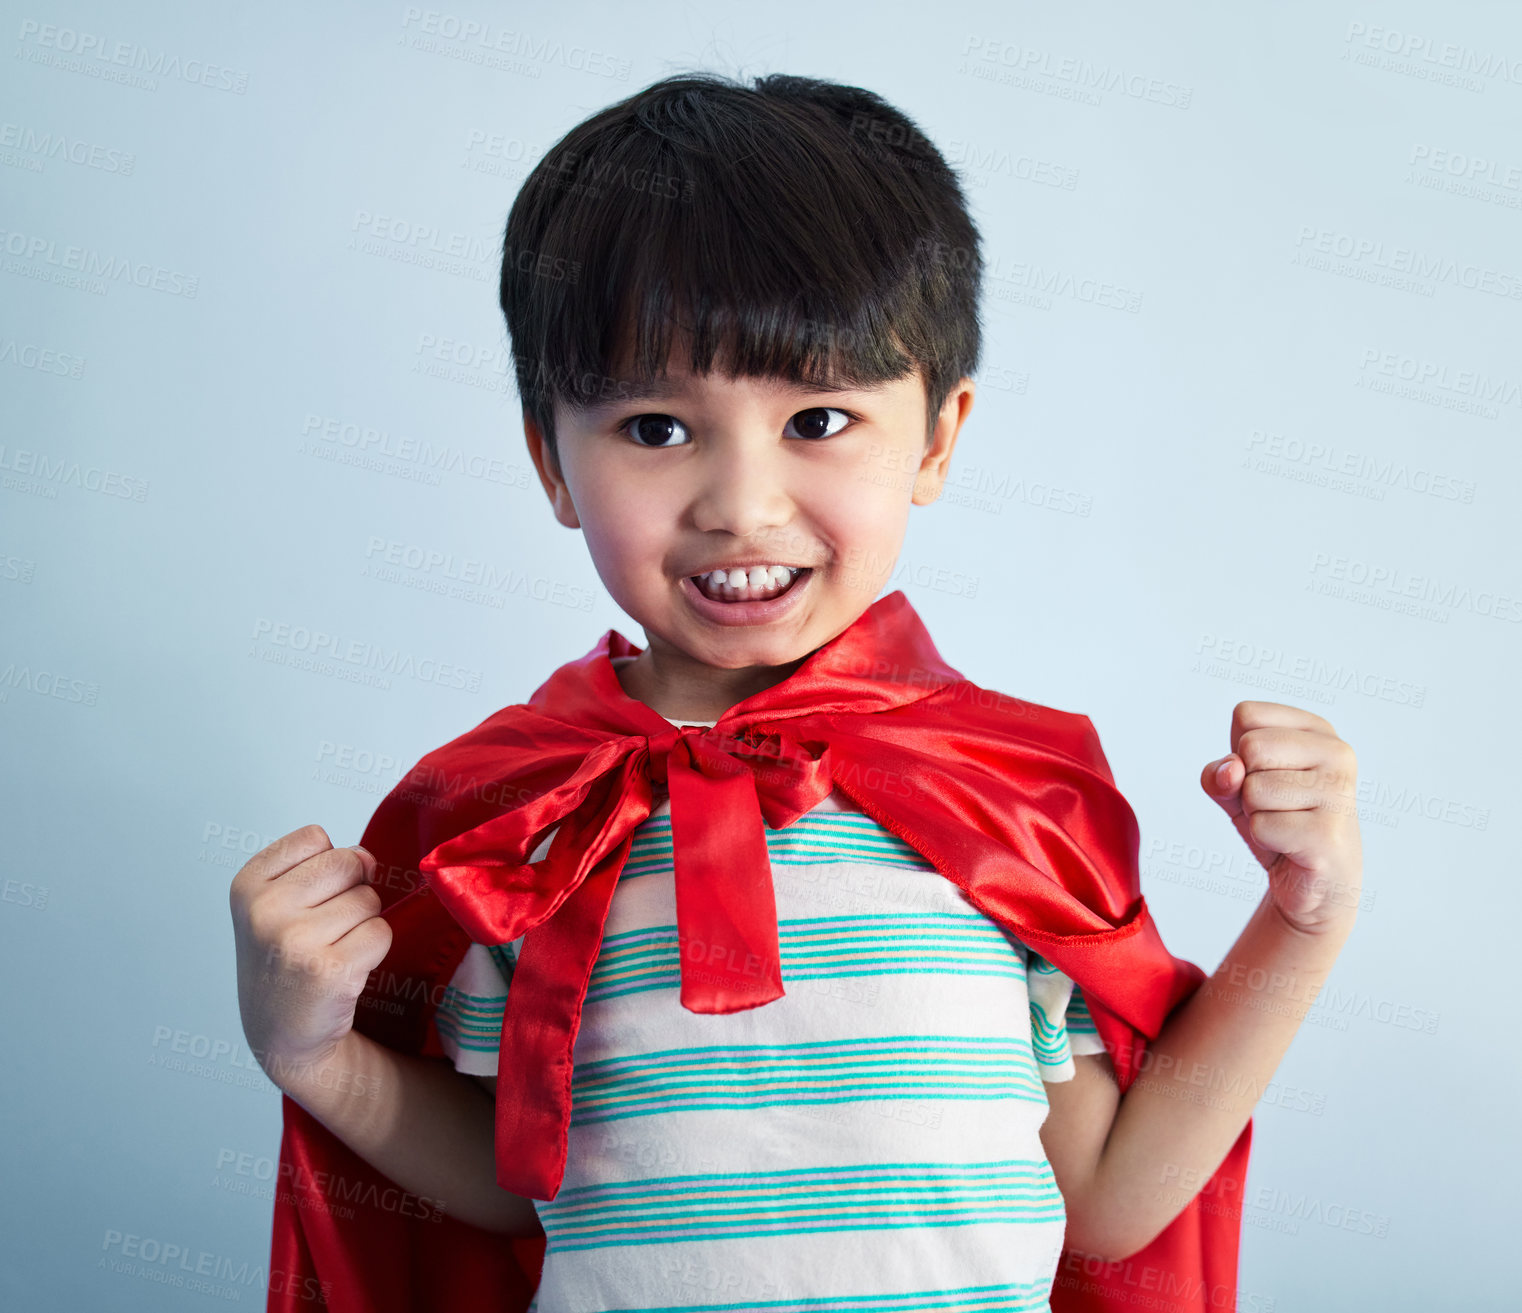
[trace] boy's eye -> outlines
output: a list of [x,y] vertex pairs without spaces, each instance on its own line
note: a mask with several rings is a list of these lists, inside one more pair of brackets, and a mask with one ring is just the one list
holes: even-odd
[[[637,444],[657,449],[677,445],[685,445],[692,439],[685,425],[673,416],[662,413],[648,413],[635,416],[620,426]],[[798,412],[789,419],[789,426],[795,426],[797,431],[790,435],[809,440],[815,440],[834,435],[856,417],[838,408],[817,407]],[[842,421],[831,427],[831,414],[842,416]],[[671,440],[679,434],[683,435],[679,441]]]
[[830,429],[828,416],[832,414],[841,415],[848,424],[853,418],[848,412],[835,408],[816,407],[799,412],[792,417],[790,423],[796,423],[800,431],[797,436],[809,439],[814,439],[832,436],[843,428],[843,424]]
[[685,426],[671,415],[656,413],[637,415],[622,426],[638,444],[658,448],[666,446],[685,444],[669,442],[676,429],[685,433]]

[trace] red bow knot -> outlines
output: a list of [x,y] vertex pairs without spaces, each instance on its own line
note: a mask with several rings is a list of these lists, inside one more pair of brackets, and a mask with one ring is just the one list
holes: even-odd
[[729,1013],[759,1006],[783,996],[775,898],[763,821],[781,829],[816,804],[829,789],[826,751],[815,757],[797,750],[778,735],[731,734],[689,725],[648,739],[650,779],[665,783],[670,797],[681,983],[680,1003],[697,1013]]
[[[595,957],[611,894],[634,831],[652,811],[651,783],[665,786],[670,798],[682,1003],[691,1012],[728,1013],[762,1005],[783,995],[775,900],[764,827],[783,828],[814,807],[830,790],[828,748],[811,753],[779,733],[673,725],[652,735],[624,737],[615,752],[591,752],[567,788],[556,790],[440,845],[420,863],[438,897],[478,943],[506,943],[553,921],[575,934],[577,950]],[[559,829],[542,860],[528,864],[527,853],[550,828]],[[608,896],[598,908],[589,884]]]
[[[775,900],[763,822],[781,829],[815,806],[831,789],[828,747],[809,750],[781,733],[745,729],[735,734],[721,727],[672,726],[652,734],[624,736],[590,753],[567,783],[438,846],[419,865],[440,901],[478,943],[503,943],[524,936],[504,1011],[499,1047],[496,1123],[499,1145],[520,1136],[549,1148],[556,1182],[565,1165],[575,1036],[616,885],[637,827],[652,813],[652,782],[665,784],[670,797],[682,1004],[692,1013],[732,1013],[763,1005],[783,995]],[[498,1156],[498,1181],[503,1188],[526,1195],[543,1189],[542,1164],[518,1162]],[[559,826],[543,860],[529,865],[525,858],[555,824]]]

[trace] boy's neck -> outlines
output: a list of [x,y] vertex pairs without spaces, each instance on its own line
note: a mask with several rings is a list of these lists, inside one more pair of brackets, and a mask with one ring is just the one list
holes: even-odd
[[786,679],[807,657],[776,667],[761,666],[730,670],[689,662],[690,669],[672,670],[656,669],[648,648],[637,656],[613,661],[615,672],[625,693],[648,706],[658,714],[671,721],[716,721],[735,704]]

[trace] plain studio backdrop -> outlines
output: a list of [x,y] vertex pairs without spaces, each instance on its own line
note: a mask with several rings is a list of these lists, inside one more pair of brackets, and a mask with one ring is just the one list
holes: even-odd
[[[262,1305],[281,1110],[240,1031],[227,888],[236,868],[268,840],[312,821],[352,844],[382,794],[420,757],[531,690],[611,627],[645,640],[602,591],[579,534],[556,525],[526,453],[496,291],[502,225],[521,182],[548,145],[590,113],[674,71],[795,72],[865,85],[906,111],[961,171],[988,258],[980,389],[940,503],[915,510],[895,575],[950,663],[981,685],[1091,717],[1142,827],[1143,888],[1170,949],[1213,970],[1266,883],[1197,779],[1245,697],[1317,710],[1360,754],[1365,905],[1335,973],[1260,1104],[1243,1221],[1243,1310],[1494,1308],[1516,1295],[1499,1262],[1514,1244],[1516,1030],[1502,1006],[1515,960],[1502,915],[1517,877],[1518,455],[1522,403],[1522,13],[1504,4],[1083,5],[562,4],[294,5],[8,4],[0,33],[0,399],[0,733],[6,746],[0,948],[6,967],[2,1301],[11,1308],[171,1309]],[[191,1289],[179,1253],[222,1291]]]

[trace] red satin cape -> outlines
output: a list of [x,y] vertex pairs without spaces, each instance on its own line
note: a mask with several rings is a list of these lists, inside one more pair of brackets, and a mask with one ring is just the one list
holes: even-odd
[[[881,598],[781,682],[732,706],[711,730],[679,729],[621,689],[612,660],[642,651],[611,628],[585,656],[559,667],[525,704],[510,705],[418,762],[376,809],[360,841],[378,860],[374,878],[394,942],[360,998],[355,1028],[392,1048],[445,1060],[432,1018],[469,943],[524,939],[503,1020],[497,1099],[496,1166],[502,1186],[535,1199],[554,1199],[564,1172],[574,1038],[604,919],[634,831],[654,805],[653,781],[668,787],[672,806],[684,1007],[706,1013],[763,1005],[786,987],[776,967],[775,911],[760,824],[786,826],[833,787],[919,852],[981,912],[1078,982],[1125,1091],[1169,1014],[1201,984],[1205,973],[1165,949],[1139,888],[1137,820],[1114,783],[1090,720],[974,686],[944,662],[903,592]],[[340,1313],[525,1310],[538,1283],[545,1238],[490,1235],[401,1192],[286,1096],[267,1308],[283,1313],[326,1307]],[[1178,1313],[1235,1308],[1241,1201],[1252,1132],[1250,1121],[1216,1172],[1178,1217],[1141,1252],[1115,1263],[1065,1249],[1055,1276],[1050,1305],[1059,1313],[1108,1313],[1161,1297]],[[551,829],[556,834],[540,861],[528,860]]]

